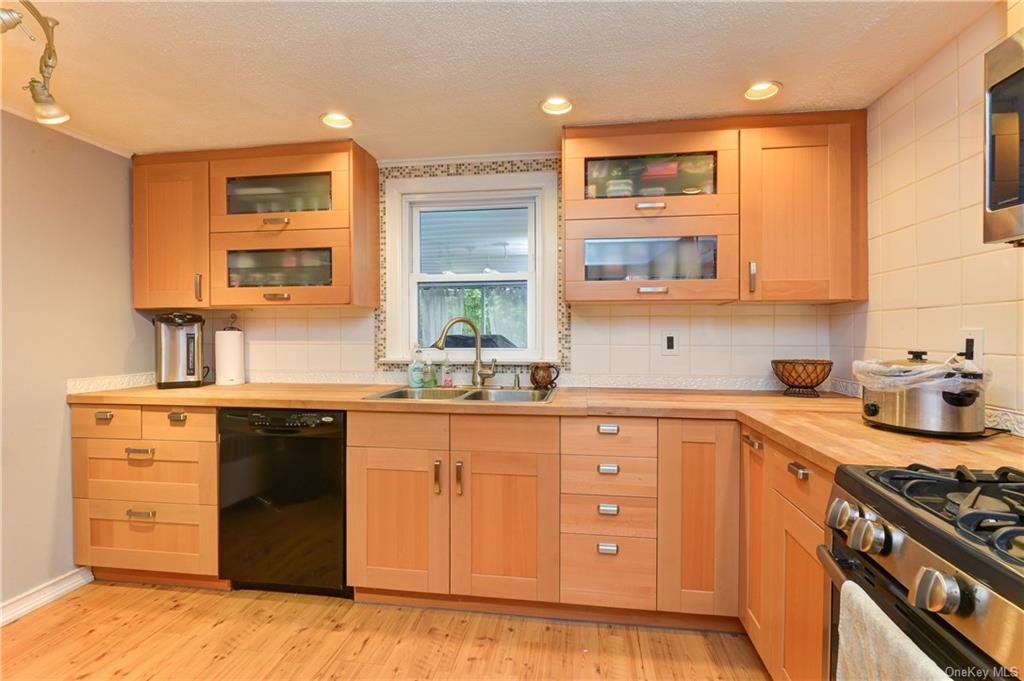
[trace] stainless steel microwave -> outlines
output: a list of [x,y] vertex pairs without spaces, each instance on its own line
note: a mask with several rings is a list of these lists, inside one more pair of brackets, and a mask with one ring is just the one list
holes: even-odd
[[1024,154],[1022,150],[1022,126],[1024,122],[1024,30],[1020,30],[985,54],[985,122],[986,132],[985,151],[984,242],[989,243],[1014,242],[1017,246],[1024,245]]

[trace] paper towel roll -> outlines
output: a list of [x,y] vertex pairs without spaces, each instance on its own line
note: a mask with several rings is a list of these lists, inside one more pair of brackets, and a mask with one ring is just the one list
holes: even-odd
[[237,385],[245,383],[244,346],[244,335],[241,330],[232,329],[215,331],[215,372],[217,385]]

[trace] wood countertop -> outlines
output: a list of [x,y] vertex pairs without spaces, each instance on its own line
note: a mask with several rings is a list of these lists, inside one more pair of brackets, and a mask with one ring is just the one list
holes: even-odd
[[860,417],[861,400],[825,392],[820,399],[789,398],[777,392],[560,388],[550,403],[485,403],[447,400],[429,401],[379,400],[364,398],[397,386],[374,384],[246,384],[238,386],[205,386],[198,388],[159,390],[154,386],[68,395],[68,404],[291,408],[366,411],[478,414],[527,414],[568,416],[599,415],[674,418],[737,419],[774,441],[832,472],[840,464],[903,465],[916,462],[938,467],[949,467],[962,464],[977,468],[995,468],[1004,464],[1024,468],[1024,439],[1003,434],[984,440],[947,440],[890,432],[867,426]]

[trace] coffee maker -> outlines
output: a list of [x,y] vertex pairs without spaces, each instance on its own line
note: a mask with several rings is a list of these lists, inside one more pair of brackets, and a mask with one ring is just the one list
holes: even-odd
[[156,368],[156,384],[158,388],[201,387],[204,374],[203,359],[203,334],[204,318],[199,314],[180,312],[158,314],[154,316]]

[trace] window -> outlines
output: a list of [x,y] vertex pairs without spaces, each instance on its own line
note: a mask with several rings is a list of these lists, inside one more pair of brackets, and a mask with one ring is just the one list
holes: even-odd
[[[472,319],[480,329],[485,357],[509,363],[557,359],[555,174],[551,173],[519,174],[390,180],[387,189],[387,359],[393,361],[409,360],[413,344],[425,347],[435,342],[447,320],[461,315]],[[469,328],[457,324],[446,337],[449,355],[455,362],[472,360],[474,339]]]

